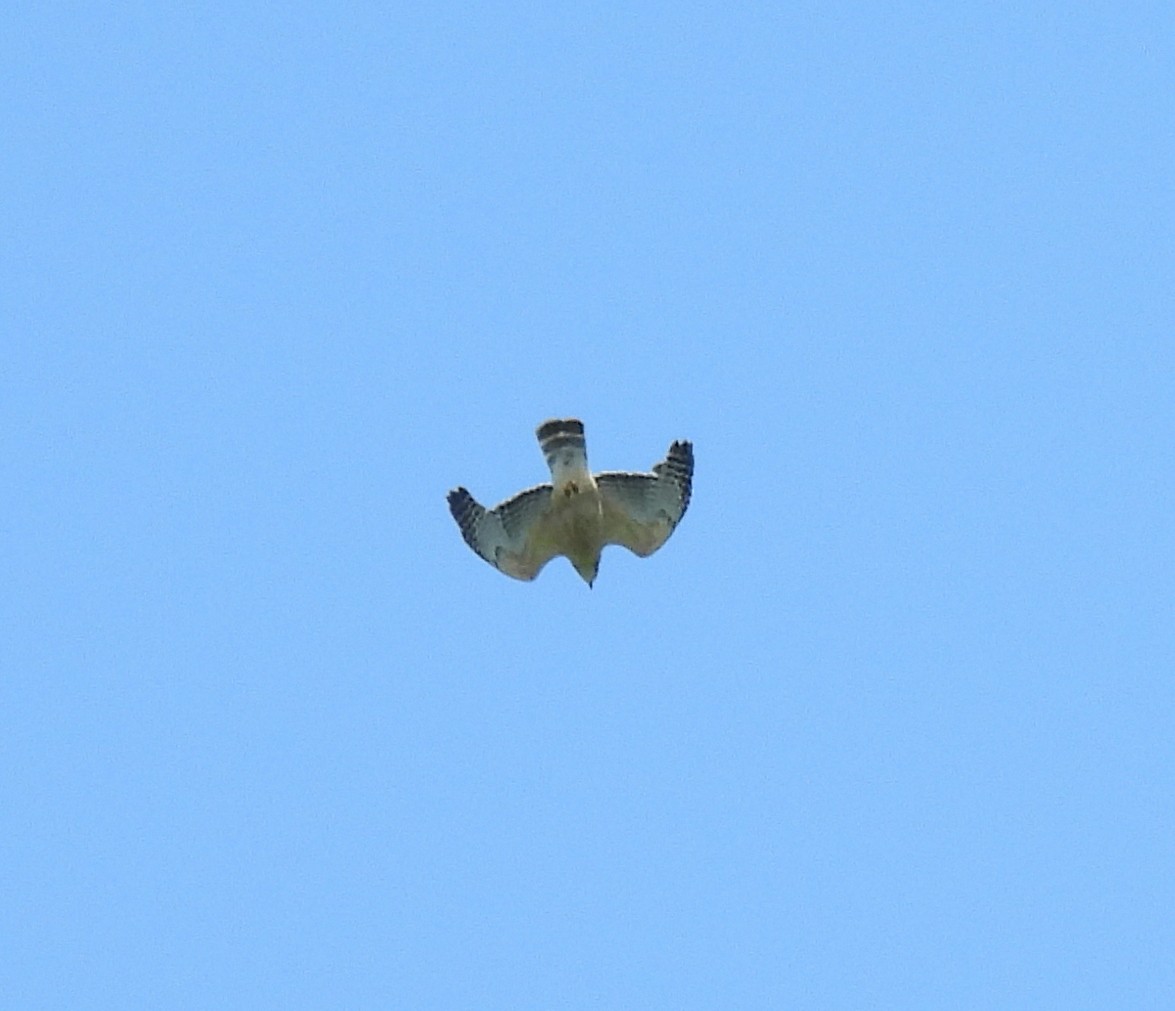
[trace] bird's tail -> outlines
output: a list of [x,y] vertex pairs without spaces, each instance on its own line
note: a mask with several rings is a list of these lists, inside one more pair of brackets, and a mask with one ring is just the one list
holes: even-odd
[[541,449],[551,470],[553,480],[557,488],[569,481],[581,479],[589,474],[583,423],[576,419],[557,419],[547,421],[539,426],[536,433]]

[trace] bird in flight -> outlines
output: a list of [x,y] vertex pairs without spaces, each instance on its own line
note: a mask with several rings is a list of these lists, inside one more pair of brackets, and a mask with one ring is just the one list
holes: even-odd
[[609,544],[623,545],[641,558],[650,555],[664,544],[684,515],[690,502],[694,460],[690,441],[673,441],[666,456],[647,473],[601,472],[593,475],[588,467],[583,423],[577,419],[547,420],[535,432],[552,475],[552,482],[527,489],[487,511],[463,486],[448,493],[448,505],[465,541],[481,557],[507,575],[520,580],[533,580],[547,562],[559,554],[568,558],[579,575],[591,586],[597,577],[602,549]]

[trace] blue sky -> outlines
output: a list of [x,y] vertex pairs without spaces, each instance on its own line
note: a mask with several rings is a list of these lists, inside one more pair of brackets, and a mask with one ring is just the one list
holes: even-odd
[[[7,1007],[543,1008],[1170,1007],[1175,1000],[1175,689],[1173,27],[1167,4],[433,4],[16,5],[3,15],[0,457],[0,895],[0,1002]],[[593,591],[560,559],[529,585],[504,578],[466,549],[444,503],[457,483],[491,504],[545,477],[533,427],[564,414],[584,418],[595,468],[648,468],[676,437],[695,441],[697,470],[692,508],[666,548],[646,561],[609,548]]]

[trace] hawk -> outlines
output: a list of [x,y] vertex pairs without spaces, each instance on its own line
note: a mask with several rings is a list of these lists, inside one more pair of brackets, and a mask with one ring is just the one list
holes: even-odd
[[448,493],[449,508],[467,544],[481,557],[507,575],[520,580],[533,580],[548,561],[558,555],[565,555],[590,588],[597,576],[602,548],[609,544],[623,545],[641,558],[652,554],[665,543],[685,513],[690,501],[694,461],[691,442],[673,441],[664,460],[656,464],[650,473],[603,472],[592,475],[588,467],[583,423],[577,419],[547,420],[535,432],[552,474],[552,482],[528,489],[488,511],[462,486]]

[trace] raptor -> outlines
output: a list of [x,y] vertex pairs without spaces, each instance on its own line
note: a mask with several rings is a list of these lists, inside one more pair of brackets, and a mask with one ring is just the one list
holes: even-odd
[[665,543],[684,515],[690,502],[694,462],[691,442],[673,441],[665,458],[646,473],[608,471],[592,474],[588,466],[583,422],[576,419],[555,419],[542,423],[535,432],[551,472],[551,482],[530,488],[490,509],[481,506],[463,486],[448,493],[448,504],[466,542],[475,552],[506,575],[521,580],[533,580],[550,559],[563,554],[590,587],[597,577],[602,549],[609,544],[621,545],[641,557],[649,556]]

